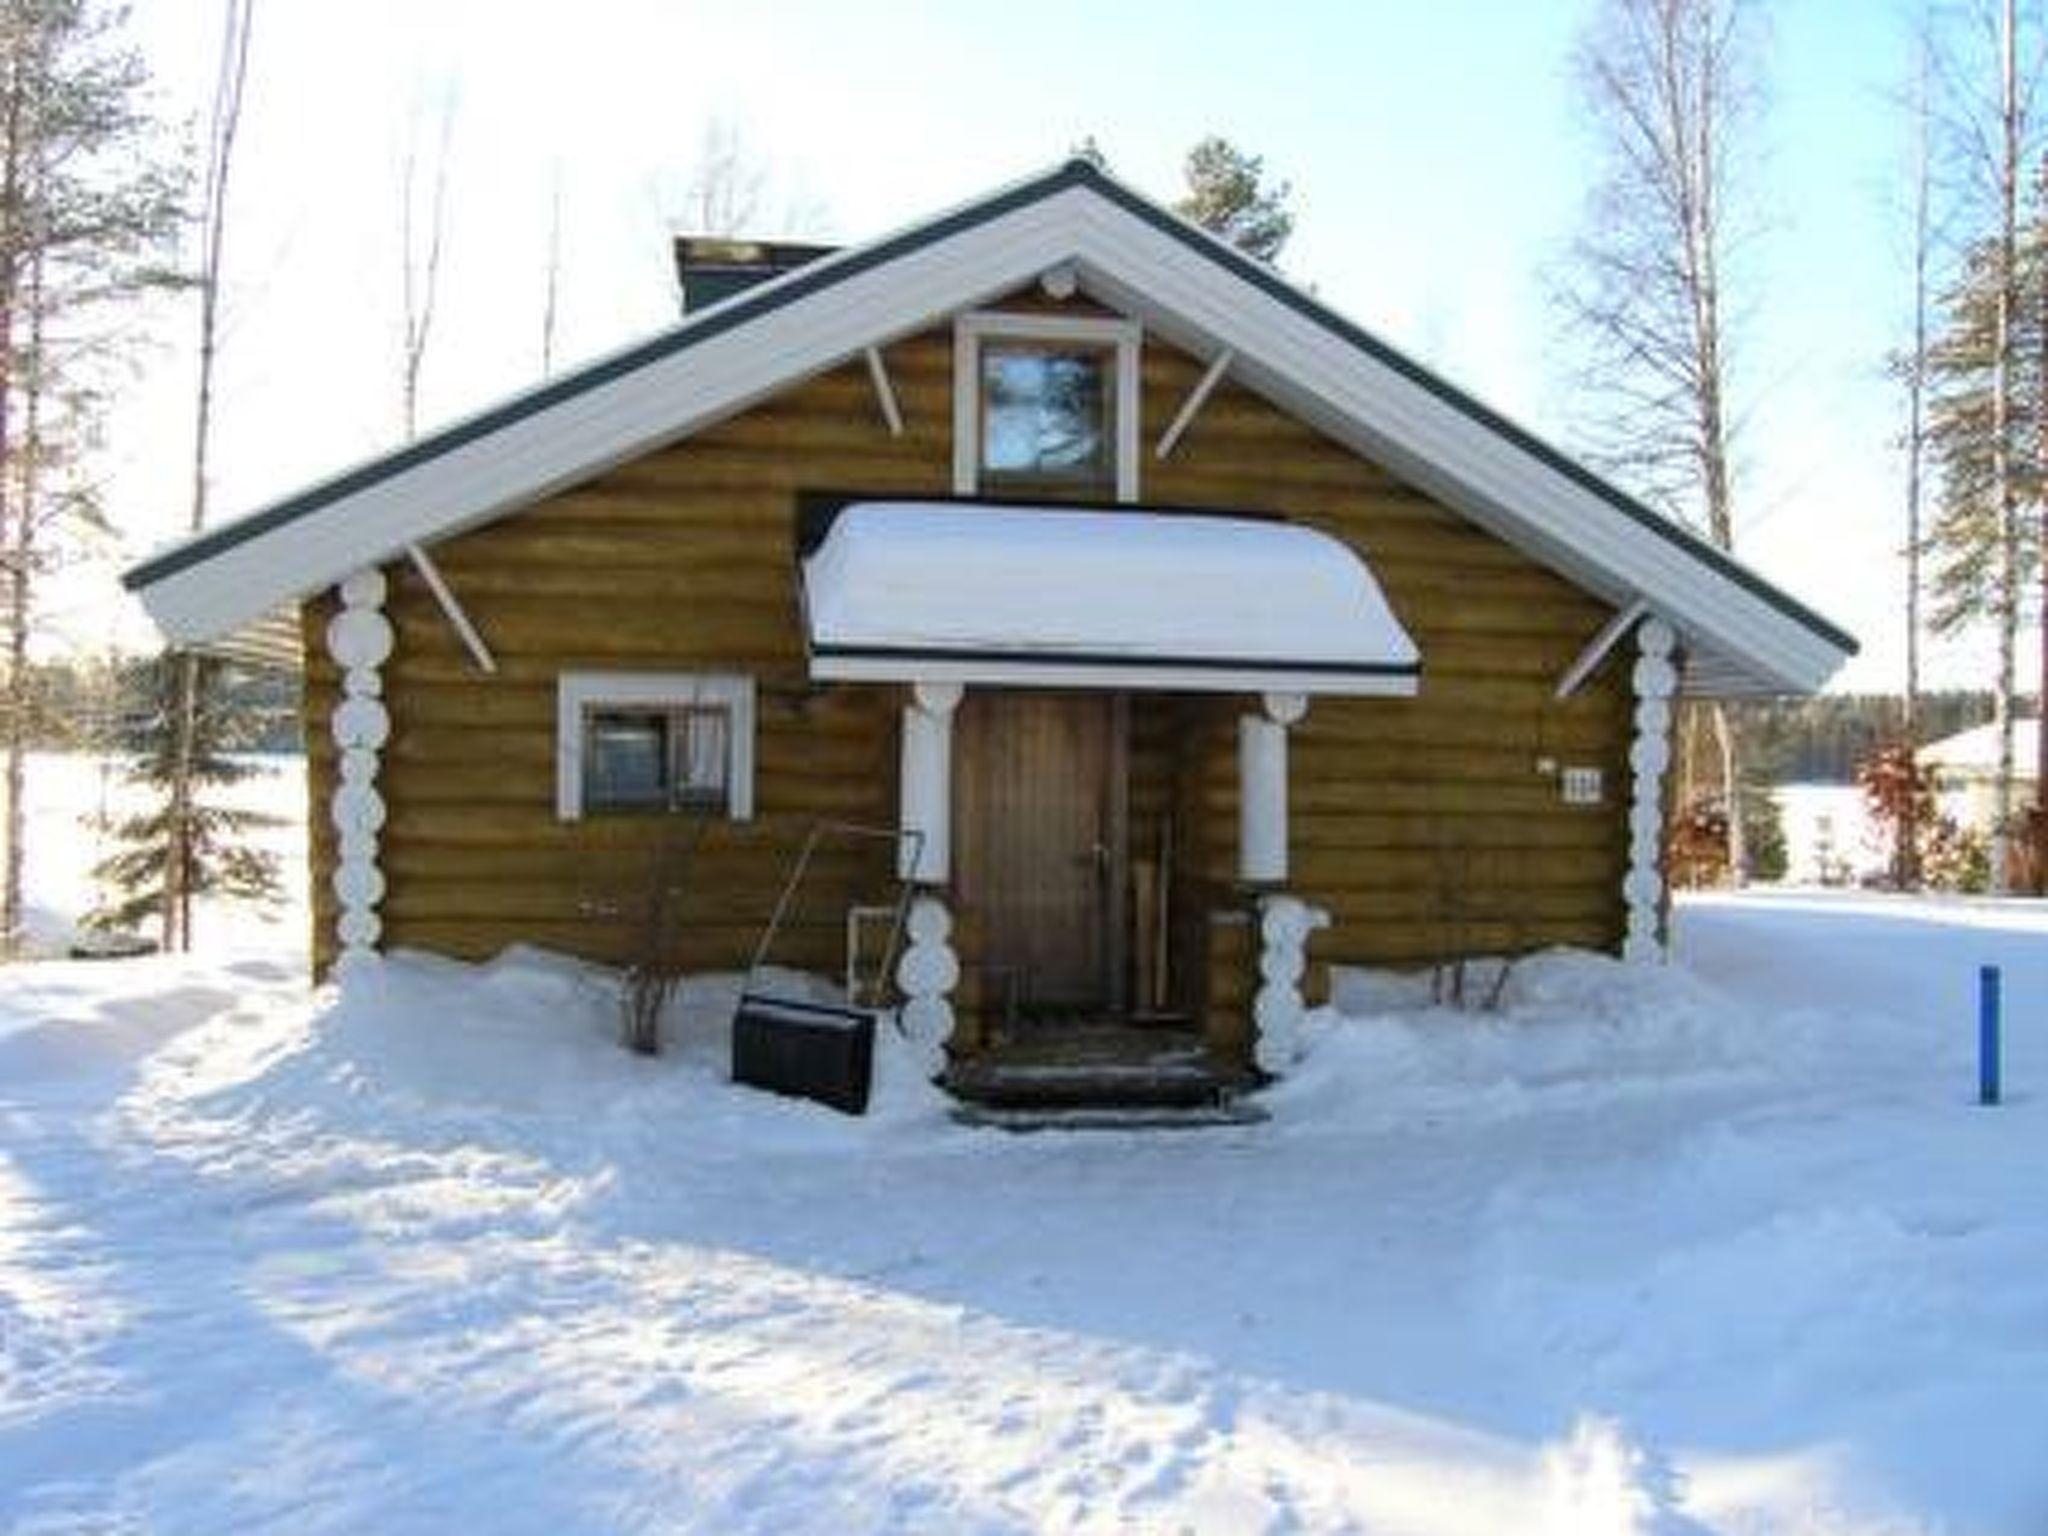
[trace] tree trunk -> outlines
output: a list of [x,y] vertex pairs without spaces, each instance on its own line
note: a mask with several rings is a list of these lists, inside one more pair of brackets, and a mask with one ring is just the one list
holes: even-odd
[[28,258],[24,303],[29,330],[24,365],[16,374],[23,411],[22,429],[16,446],[15,517],[8,561],[13,577],[7,616],[7,667],[10,691],[5,768],[8,817],[4,880],[8,917],[4,943],[10,952],[18,949],[22,937],[26,840],[25,791],[26,759],[36,718],[28,657],[33,621],[33,576],[39,555],[37,538],[41,503],[41,462],[43,451],[45,268],[42,242],[37,240]]
[[[208,514],[210,454],[221,272],[225,245],[227,196],[248,60],[254,0],[226,0],[223,17],[222,52],[209,134],[200,295],[200,325],[189,530],[195,534],[204,528]],[[197,860],[194,789],[201,682],[199,658],[188,653],[175,656],[166,706],[171,710],[172,762],[161,908],[162,943],[165,950],[189,950],[192,940],[194,891]]]
[[1992,472],[1998,508],[1997,671],[1994,687],[1994,716],[1998,745],[1994,784],[1994,822],[1991,841],[1991,889],[2003,895],[2009,888],[2009,856],[2013,814],[2014,766],[2014,704],[2020,561],[2017,494],[2011,461],[2013,373],[2013,323],[2017,306],[2017,182],[2019,171],[2019,109],[2016,61],[2016,14],[2014,0],[2005,0],[2001,12],[2001,115],[1999,281],[1993,340],[1994,347]]
[[[2048,892],[2048,724],[2048,649],[2048,499],[2039,474],[2048,468],[2048,253],[2038,258],[2036,305],[2040,316],[2036,332],[2037,366],[2041,371],[2036,408],[2037,475],[2034,488],[2035,556],[2041,596],[2035,762],[2033,766],[2035,791],[2027,824],[2031,857],[2030,891],[2037,895]],[[2035,214],[2038,244],[2047,248],[2048,202],[2048,160],[2044,160],[2037,174],[2037,206]]]
[[1737,733],[1724,705],[1717,701],[1709,707],[1709,716],[1717,747],[1719,772],[1723,783],[1728,824],[1726,837],[1729,883],[1739,889],[1747,881],[1747,847],[1742,815]]
[[6,59],[5,105],[0,127],[0,206],[8,215],[0,231],[0,540],[6,548],[5,613],[7,668],[0,708],[5,714],[6,843],[4,869],[0,869],[0,951],[12,954],[20,942],[24,915],[25,814],[24,797],[26,731],[28,727],[27,639],[30,620],[30,574],[21,550],[28,539],[29,509],[22,504],[18,460],[22,450],[14,431],[19,378],[15,345],[19,333],[24,251],[30,243],[21,218],[28,202],[24,139],[24,97],[29,88],[27,62],[17,49]]
[[1931,105],[1929,98],[1931,66],[1923,36],[1916,83],[1916,137],[1913,227],[1913,344],[1907,367],[1906,501],[1905,672],[1899,728],[1908,783],[1899,805],[1892,873],[1895,889],[1916,890],[1920,883],[1920,771],[1917,758],[1919,744],[1922,527],[1922,494],[1925,447],[1924,405],[1928,350],[1928,266],[1930,253]]

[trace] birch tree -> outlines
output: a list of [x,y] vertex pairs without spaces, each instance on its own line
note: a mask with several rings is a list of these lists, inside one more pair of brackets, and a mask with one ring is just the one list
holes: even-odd
[[2007,888],[2014,785],[2013,727],[2020,578],[2020,495],[2012,441],[2018,351],[2016,317],[2020,295],[2018,263],[2018,185],[2021,174],[2022,113],[2018,85],[2018,24],[2015,0],[2003,0],[2000,17],[1998,146],[1995,167],[1998,189],[1997,225],[1990,272],[1994,292],[1992,348],[1991,471],[1996,523],[1997,567],[1995,613],[1998,661],[1994,689],[1994,721],[1999,728],[1991,854],[1993,890],[2000,893]]
[[557,340],[561,256],[562,212],[563,205],[561,171],[558,163],[551,179],[544,270],[544,287],[540,347],[542,378],[552,377]]
[[[1605,0],[1579,42],[1574,62],[1600,165],[1555,301],[1584,361],[1579,380],[1588,405],[1587,456],[1617,479],[1724,550],[1733,550],[1737,523],[1730,290],[1739,154],[1757,99],[1760,63],[1751,10],[1744,0]],[[1745,868],[1739,744],[1727,711],[1712,705],[1707,718],[1717,744],[1726,815],[1728,868],[1739,881]]]
[[436,147],[432,157],[431,187],[421,208],[418,113],[410,125],[403,162],[401,188],[401,299],[400,400],[403,437],[409,442],[417,436],[420,380],[433,330],[445,231],[449,160],[454,117],[454,100],[451,95],[442,102]]
[[1905,776],[1907,792],[1900,798],[1892,862],[1892,884],[1902,890],[1917,888],[1920,880],[1920,776],[1918,766],[1924,540],[1924,474],[1927,457],[1926,405],[1930,339],[1929,310],[1934,237],[1932,221],[1932,40],[1923,32],[1918,44],[1910,109],[1912,117],[1910,240],[1911,312],[1909,345],[1893,366],[1902,387],[1906,419],[1901,442],[1904,458],[1904,569],[1905,665],[1901,703],[1897,770]]
[[668,213],[671,225],[693,235],[729,238],[759,234],[769,177],[767,168],[750,150],[736,124],[717,118],[706,124],[696,159],[678,205]]

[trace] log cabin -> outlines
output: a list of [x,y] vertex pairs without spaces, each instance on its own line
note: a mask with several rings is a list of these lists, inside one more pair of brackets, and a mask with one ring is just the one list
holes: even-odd
[[349,969],[396,945],[480,958],[518,941],[618,962],[640,941],[631,870],[684,857],[677,944],[691,969],[747,965],[798,844],[820,825],[881,831],[825,841],[774,959],[836,976],[894,883],[911,891],[904,941],[886,970],[901,1026],[963,1092],[1047,1042],[1161,1040],[1231,1082],[1284,1070],[1328,963],[1410,966],[1574,944],[1653,961],[1664,943],[1666,766],[1677,699],[1815,691],[1855,645],[1807,607],[1254,261],[1079,160],[882,239],[844,250],[679,240],[683,318],[660,334],[142,561],[125,578],[174,646],[300,643],[304,668],[316,967]]

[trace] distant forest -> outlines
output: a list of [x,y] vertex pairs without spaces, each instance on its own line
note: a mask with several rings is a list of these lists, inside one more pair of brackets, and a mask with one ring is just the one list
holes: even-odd
[[[29,745],[32,750],[109,752],[127,750],[137,741],[158,701],[148,682],[155,658],[126,658],[113,660],[43,662],[31,665],[27,703],[30,713]],[[244,722],[237,735],[249,741],[251,751],[297,754],[302,748],[299,714],[301,689],[299,676],[276,669],[230,668],[224,688],[224,701]]]
[[[1857,766],[1879,745],[1894,738],[1899,730],[1900,700],[1896,695],[1822,695],[1811,699],[1747,703],[1734,707],[1748,758],[1756,775],[1777,783],[1853,783]],[[1917,745],[1923,745],[1991,720],[1993,698],[1988,690],[1933,693],[1921,695]],[[2034,702],[2020,700],[2020,714],[2033,714]]]

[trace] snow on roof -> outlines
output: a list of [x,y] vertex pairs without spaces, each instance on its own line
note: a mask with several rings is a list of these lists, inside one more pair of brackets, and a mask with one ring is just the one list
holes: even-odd
[[[1920,747],[1916,755],[1922,766],[1958,772],[1995,772],[1999,753],[1999,730],[1995,722],[1971,728]],[[2015,771],[2020,778],[2032,779],[2038,759],[2039,719],[2016,719],[2013,723]]]
[[823,678],[906,679],[1239,691],[1413,693],[1420,655],[1363,561],[1344,543],[1307,527],[1250,517],[956,503],[864,502],[845,507],[803,567],[813,675]]

